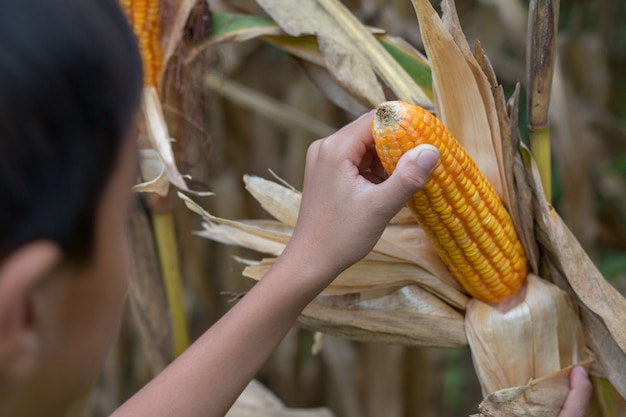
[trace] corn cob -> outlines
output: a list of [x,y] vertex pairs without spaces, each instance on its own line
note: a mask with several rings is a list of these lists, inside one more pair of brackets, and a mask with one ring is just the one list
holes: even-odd
[[452,274],[468,293],[475,298],[487,302],[498,302],[509,298],[521,288],[527,273],[524,249],[518,239],[509,215],[492,187],[460,144],[437,118],[421,107],[402,101],[382,103],[378,108],[372,127],[377,153],[387,173],[391,174],[401,156],[410,149],[421,144],[431,144],[439,149],[440,158],[424,188],[413,196],[407,203],[417,220],[433,241],[440,256]]
[[162,51],[160,41],[160,12],[158,0],[120,0],[120,4],[136,36],[143,63],[144,79],[144,85],[149,86],[159,87],[162,67]]

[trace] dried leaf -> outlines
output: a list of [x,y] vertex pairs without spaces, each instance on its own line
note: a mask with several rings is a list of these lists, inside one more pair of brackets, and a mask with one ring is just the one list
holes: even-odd
[[525,249],[531,272],[538,274],[540,258],[539,248],[534,231],[534,214],[532,189],[529,183],[528,175],[523,156],[523,152],[529,155],[528,151],[521,142],[520,134],[518,126],[520,86],[518,82],[514,91],[507,104],[509,119],[502,122],[502,133],[506,132],[505,123],[509,124],[509,131],[508,140],[503,140],[503,162],[505,167],[512,167],[510,174],[505,177],[508,184],[509,191],[514,198],[510,207],[517,231]]
[[[358,293],[365,290],[395,289],[408,285],[418,285],[445,301],[450,305],[461,310],[465,308],[468,299],[466,295],[462,294],[459,290],[444,283],[437,277],[416,265],[405,263],[377,261],[366,258],[353,265],[340,274],[323,292],[323,294],[340,295]],[[260,262],[249,266],[244,269],[244,275],[253,279],[260,280],[274,263],[275,259],[264,259]]]
[[439,256],[431,240],[421,226],[415,225],[389,225],[384,231],[380,239],[376,244],[372,251],[412,263],[430,272],[440,280],[450,286],[462,291],[460,284],[454,279],[445,265]]
[[372,108],[365,105],[354,97],[347,91],[342,88],[339,84],[329,73],[325,68],[310,63],[306,61],[301,61],[300,65],[317,87],[335,104],[342,109],[356,117],[365,113]]
[[264,179],[260,177],[245,175],[243,180],[247,189],[250,193],[261,205],[269,214],[284,224],[295,227],[301,200],[301,193],[292,189]]
[[622,396],[626,397],[626,374],[614,371],[624,368],[626,353],[626,300],[601,274],[561,218],[546,200],[536,166],[532,164],[531,168],[532,184],[534,192],[537,226],[537,237],[545,252],[550,266],[551,276],[555,282],[566,290],[575,294],[577,303],[581,306],[585,324],[585,332],[596,339],[589,342],[595,354],[600,360],[609,379]]
[[385,99],[382,87],[378,81],[371,63],[353,41],[346,33],[318,2],[295,2],[288,0],[258,0],[259,4],[280,26],[287,33],[292,36],[311,35],[318,35],[318,43],[324,57],[325,65],[337,81],[356,98],[367,107],[371,108]]
[[370,68],[370,62],[366,56],[354,49],[354,45],[348,42],[343,43],[341,39],[336,37],[318,34],[318,42],[325,59],[325,63],[332,76],[341,84],[344,89],[368,107],[373,107],[378,103],[385,101],[385,96],[382,87],[379,82],[375,72]]
[[165,165],[157,152],[153,149],[141,149],[139,154],[140,160],[140,170],[143,183],[135,185],[134,190],[138,192],[153,192],[159,195],[164,196],[168,194],[170,185],[169,178],[165,169]]
[[[397,98],[419,104],[425,107],[431,107],[431,100],[414,81],[402,67],[385,49],[345,6],[338,0],[319,0],[328,14],[335,20],[335,24],[344,29],[350,40],[363,54],[379,75],[395,94]],[[318,32],[318,39],[321,34]]]
[[[256,235],[240,228],[208,222],[203,222],[203,230],[193,233],[198,236],[210,239],[224,244],[236,246],[254,250],[261,253],[277,256],[281,254],[287,244],[276,239],[271,239]],[[257,229],[272,230],[273,228],[266,221],[260,227],[250,220],[247,224],[256,225]],[[277,227],[276,232],[282,233],[280,239],[288,239],[290,233],[284,231]]]
[[[333,296],[319,297],[305,308],[298,321],[306,327],[344,338],[367,342],[424,346],[449,347],[459,348],[467,346],[462,318],[451,313],[451,308],[436,297],[419,300],[416,294],[425,292],[416,287],[400,289],[377,302],[369,298],[364,302],[360,302],[357,295],[341,297]],[[421,304],[421,311],[415,308]],[[429,307],[424,307],[421,303],[426,303]]]
[[178,188],[187,192],[199,195],[210,195],[213,193],[203,192],[198,192],[190,190],[184,180],[177,167],[170,141],[171,140],[158,95],[154,87],[144,87],[142,105],[142,115],[145,123],[146,135],[152,148],[158,153],[166,171],[170,182]]
[[592,373],[597,375],[604,376],[608,379],[621,396],[626,399],[626,354],[617,344],[599,317],[583,305],[581,308],[583,326],[588,344],[594,353],[596,359],[591,369]]
[[263,227],[267,223],[262,223],[254,224],[254,222],[247,222],[235,221],[217,217],[212,215],[204,210],[195,202],[185,195],[179,192],[178,195],[190,210],[198,214],[208,223],[217,223],[225,225],[246,233],[253,236],[257,236],[271,241],[285,244],[289,241],[290,234],[282,232],[278,232],[269,228]]
[[388,53],[372,34],[370,30],[364,26],[337,0],[326,0],[318,2],[294,2],[287,0],[259,0],[258,2],[273,19],[291,36],[316,35],[327,67],[333,76],[343,87],[369,109],[386,100],[382,87],[376,77],[381,77],[394,93],[400,98],[430,106],[430,100],[427,96],[396,60]]

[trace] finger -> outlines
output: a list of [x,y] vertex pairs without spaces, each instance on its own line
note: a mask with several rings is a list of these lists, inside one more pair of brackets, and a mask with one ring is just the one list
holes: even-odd
[[567,397],[560,412],[559,417],[584,417],[586,414],[588,405],[592,391],[592,386],[587,376],[585,369],[580,366],[575,366],[570,373],[570,392]]
[[326,139],[327,143],[323,145],[331,149],[334,154],[341,159],[346,158],[352,162],[355,166],[359,166],[363,157],[374,142],[372,134],[371,127],[374,115],[374,111],[370,111],[344,127]]
[[429,145],[419,145],[402,156],[398,163],[394,172],[381,186],[381,193],[384,193],[386,199],[397,202],[398,209],[410,198],[418,191],[424,187],[430,176],[439,158],[439,153],[436,147]]

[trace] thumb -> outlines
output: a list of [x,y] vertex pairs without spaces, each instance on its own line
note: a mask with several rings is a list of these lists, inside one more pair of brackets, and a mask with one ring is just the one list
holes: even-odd
[[428,180],[439,158],[439,153],[437,147],[427,144],[422,144],[410,150],[403,155],[398,162],[396,168],[391,176],[384,182],[386,195],[389,199],[397,201],[400,206],[412,197],[415,193],[423,188]]

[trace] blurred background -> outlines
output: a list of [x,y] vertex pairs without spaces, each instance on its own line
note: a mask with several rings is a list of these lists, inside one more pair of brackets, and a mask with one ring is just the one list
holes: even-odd
[[[305,154],[308,145],[319,137],[311,132],[337,129],[353,119],[324,96],[290,55],[258,39],[210,47],[189,62],[179,50],[166,70],[162,100],[180,173],[191,175],[190,189],[215,192],[214,196],[194,199],[214,215],[232,219],[269,217],[243,187],[244,173],[271,178],[270,169],[297,189],[301,189]],[[561,0],[560,9],[558,56],[551,106],[554,205],[603,274],[622,294],[626,294],[626,76],[626,3],[622,0]],[[320,353],[312,354],[314,334],[294,327],[257,377],[287,406],[300,408],[327,407],[338,417],[402,417],[459,416],[473,414],[482,398],[468,349],[420,348],[359,343],[327,336]],[[160,276],[149,212],[174,212],[176,235],[175,243],[183,284],[185,323],[190,341],[195,339],[226,311],[254,282],[241,276],[242,266],[235,257],[260,259],[260,255],[238,248],[225,246],[193,235],[202,228],[199,217],[189,211],[172,190],[166,198],[143,194],[132,219],[132,236],[135,250],[134,303],[130,303],[122,333],[95,388],[76,407],[73,416],[104,416],[147,381],[172,358],[170,317],[162,288],[150,280]],[[525,51],[528,2],[511,0],[458,0],[457,9],[467,40],[479,39],[509,97],[518,82],[522,84],[520,130],[525,138]],[[342,1],[362,22],[401,37],[423,52],[417,20],[410,0],[346,0]],[[254,0],[201,0],[194,7],[184,40],[190,46],[204,39],[211,33],[210,11],[264,14]],[[265,101],[278,100],[320,122],[317,130],[281,124],[254,109]],[[227,79],[244,94],[242,101],[235,103],[208,87],[204,80],[208,71]]]

